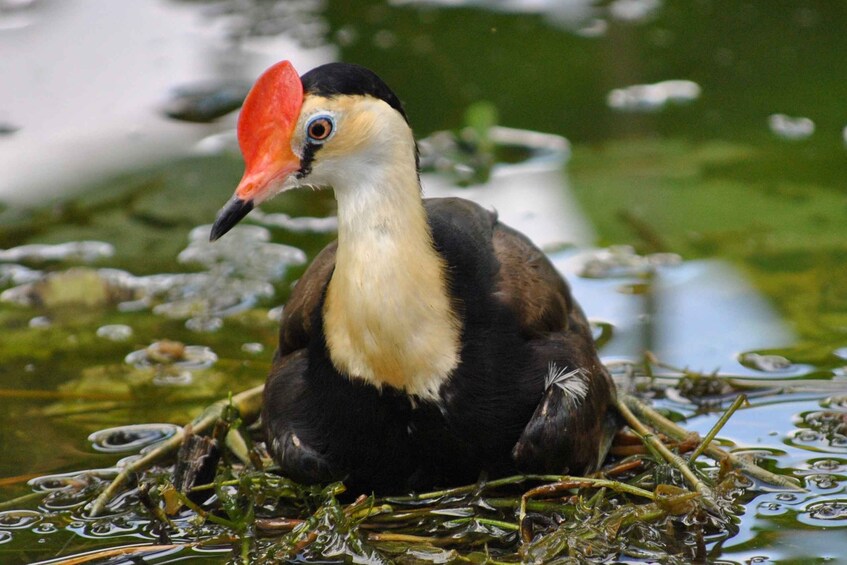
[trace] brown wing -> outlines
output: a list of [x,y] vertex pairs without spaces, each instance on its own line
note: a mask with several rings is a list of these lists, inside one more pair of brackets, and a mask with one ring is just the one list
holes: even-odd
[[279,348],[276,357],[282,357],[299,349],[305,348],[308,344],[311,332],[320,328],[311,328],[315,318],[315,310],[320,307],[323,294],[334,270],[337,246],[337,242],[333,242],[323,249],[312,262],[295,286],[289,299],[284,308],[280,327]]
[[[523,472],[569,472],[578,474],[593,471],[602,463],[614,434],[619,426],[613,407],[615,389],[610,377],[598,357],[587,319],[571,294],[568,285],[546,257],[527,237],[506,226],[497,223],[492,236],[494,252],[500,263],[500,272],[495,295],[509,305],[517,317],[522,330],[531,340],[539,368],[547,368],[548,376],[539,404],[513,449],[513,458]],[[583,392],[581,396],[568,393],[568,384]],[[564,383],[568,377],[575,380]],[[555,377],[562,381],[558,386]]]
[[498,222],[494,227],[492,238],[493,250],[500,264],[500,270],[495,293],[497,299],[507,304],[518,317],[520,327],[524,333],[530,336],[565,330],[574,319],[585,320],[582,312],[572,299],[568,285],[541,250],[536,247],[528,238],[519,232]]

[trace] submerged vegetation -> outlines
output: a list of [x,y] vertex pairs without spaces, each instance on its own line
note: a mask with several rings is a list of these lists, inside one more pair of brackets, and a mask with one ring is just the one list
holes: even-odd
[[[262,386],[214,404],[191,424],[162,440],[155,427],[129,426],[98,434],[97,444],[132,451],[147,443],[139,455],[124,459],[119,471],[91,472],[39,478],[33,484],[35,492],[1,505],[0,524],[74,524],[96,535],[113,534],[124,524],[144,523],[142,537],[148,542],[66,556],[60,562],[67,565],[92,562],[120,555],[144,555],[153,561],[176,550],[226,552],[230,563],[297,561],[431,563],[558,563],[631,558],[683,563],[711,559],[720,553],[721,544],[736,534],[743,501],[761,487],[789,493],[803,491],[795,477],[770,472],[720,449],[711,441],[744,399],[740,395],[705,438],[684,430],[630,395],[624,395],[618,406],[630,428],[617,437],[610,460],[603,469],[589,477],[534,475],[481,480],[476,484],[401,497],[349,496],[342,483],[307,488],[273,473],[266,453],[247,424],[257,417]],[[627,365],[629,383],[636,384],[664,366],[649,356],[643,367]],[[33,504],[53,511],[43,512],[19,509]],[[198,439],[197,433],[210,431],[211,439]],[[688,379],[709,378],[688,372]]]

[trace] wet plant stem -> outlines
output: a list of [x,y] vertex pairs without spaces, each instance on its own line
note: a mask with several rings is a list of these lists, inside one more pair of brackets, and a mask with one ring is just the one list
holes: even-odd
[[0,503],[0,511],[5,511],[5,510],[18,508],[31,502],[40,500],[50,494],[50,491],[40,491],[24,495],[4,502]]
[[504,486],[520,484],[527,481],[562,483],[567,482],[580,484],[577,486],[594,486],[601,487],[606,486],[618,492],[623,492],[654,500],[654,493],[623,483],[607,479],[587,477],[579,477],[564,475],[516,475],[486,482],[408,496],[385,498],[387,502],[405,503],[436,499],[451,496],[460,496]]
[[[156,461],[176,451],[181,444],[185,436],[185,430],[181,430],[139,459],[126,466],[99,496],[93,505],[90,514],[93,518],[100,514],[108,503],[131,476],[149,467]],[[197,418],[192,422],[191,426],[194,433],[199,433],[211,428],[220,418],[231,402],[233,408],[237,410],[245,422],[249,422],[257,416],[260,410],[264,384],[247,390],[235,395],[231,399],[218,401],[210,406]]]
[[526,543],[530,542],[531,536],[526,521],[527,504],[530,499],[537,496],[556,494],[576,488],[591,487],[610,488],[618,492],[626,493],[656,501],[656,494],[637,487],[616,481],[583,477],[570,477],[566,476],[554,477],[546,476],[548,480],[552,478],[558,482],[533,488],[523,494],[519,508],[518,522],[522,540]]
[[57,562],[53,562],[53,565],[79,565],[95,561],[99,561],[122,556],[130,556],[139,554],[159,552],[172,550],[181,547],[187,548],[196,546],[197,544],[191,543],[186,544],[146,545],[133,546],[108,549],[104,550],[68,558]]
[[702,441],[690,456],[689,461],[690,465],[694,463],[698,456],[704,452],[731,417],[741,406],[747,403],[747,397],[744,395],[739,395],[732,404],[721,416],[718,420],[705,436]]
[[637,433],[644,437],[646,443],[658,452],[664,460],[679,470],[688,482],[703,498],[704,504],[711,509],[715,509],[716,505],[712,491],[705,483],[696,476],[685,460],[668,449],[655,434],[644,425],[633,413],[625,403],[626,395],[619,395],[617,402],[617,408],[630,427]]
[[[749,475],[769,484],[792,490],[805,492],[796,478],[774,474],[748,461],[723,450],[710,443],[703,452],[717,461],[725,460]],[[656,429],[669,436],[679,440],[685,439],[690,433],[652,408],[633,396],[620,394],[619,399],[619,404],[625,404],[628,408],[637,413],[650,422]]]
[[441,538],[421,536],[409,534],[377,532],[368,533],[368,540],[372,542],[397,542],[415,544],[428,544],[436,546],[448,545],[457,543],[457,540],[450,538]]
[[519,527],[518,524],[492,519],[474,516],[474,517],[461,518],[449,521],[452,524],[464,524],[473,522],[484,525],[496,527],[511,531],[518,531]]
[[[644,365],[646,376],[652,379],[669,379],[678,380],[680,375],[693,378],[706,377],[719,377],[735,388],[754,389],[763,389],[776,388],[782,391],[798,391],[802,392],[843,390],[843,383],[837,381],[822,379],[752,379],[745,375],[729,374],[713,374],[698,372],[687,368],[677,367],[660,360],[651,352],[647,352],[645,357],[646,361]],[[653,370],[654,366],[671,372],[671,374],[656,374]]]
[[221,526],[229,528],[235,531],[240,531],[244,529],[238,524],[229,520],[213,514],[205,510],[190,500],[187,496],[175,489],[174,492],[179,499],[181,503],[194,512],[203,519]]

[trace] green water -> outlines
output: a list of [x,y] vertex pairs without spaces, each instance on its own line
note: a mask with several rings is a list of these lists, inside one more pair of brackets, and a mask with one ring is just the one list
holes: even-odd
[[[303,265],[258,278],[255,265],[228,271],[228,258],[209,264],[176,261],[194,227],[210,223],[239,180],[242,164],[229,139],[233,114],[207,125],[175,122],[161,113],[171,88],[210,79],[249,81],[276,59],[291,58],[301,72],[328,59],[355,62],[376,70],[402,98],[418,137],[466,125],[468,108],[489,102],[502,126],[561,135],[570,141],[570,157],[503,165],[485,186],[459,189],[449,173],[423,175],[427,192],[454,190],[499,208],[504,218],[536,239],[569,277],[588,317],[611,324],[612,336],[601,352],[609,362],[639,359],[646,348],[673,365],[758,379],[829,380],[827,387],[759,395],[720,432],[721,442],[762,456],[768,465],[804,479],[810,492],[798,495],[751,490],[736,535],[711,548],[713,560],[798,563],[846,560],[847,439],[844,427],[820,425],[820,414],[847,419],[847,156],[845,152],[847,8],[835,2],[675,1],[547,4],[548,10],[522,13],[469,2],[463,7],[397,2],[152,1],[121,3],[79,0],[60,3],[0,4],[0,123],[8,132],[0,136],[0,250],[33,243],[107,242],[115,253],[90,260],[1,259],[2,265],[21,265],[45,273],[83,267],[52,286],[42,283],[32,304],[0,303],[0,502],[30,493],[29,477],[113,466],[122,455],[96,451],[86,437],[102,428],[144,422],[186,423],[210,402],[263,381],[273,350],[277,329],[267,310],[282,303]],[[0,530],[0,561],[29,562],[148,539],[142,524],[95,532],[42,508],[42,527]],[[119,269],[138,277],[167,273],[207,273],[209,278],[175,298],[162,291],[130,309],[139,296],[113,287],[91,291],[91,275],[99,268]],[[218,356],[214,365],[164,374],[125,362],[125,356],[163,338],[210,348]],[[700,90],[692,99],[639,111],[616,111],[606,100],[613,89],[668,80],[691,80]],[[334,205],[329,193],[285,194],[263,210],[296,216],[331,217]],[[311,258],[333,235],[268,226],[272,242],[300,249]],[[661,403],[704,434],[720,414],[670,394]],[[583,277],[585,261],[610,245],[633,246],[615,254],[620,276]],[[209,301],[249,282],[264,289],[240,307]],[[779,355],[791,364],[771,372],[739,361],[742,352]],[[97,329],[111,323],[132,327],[132,336],[117,342],[97,335]],[[648,269],[639,257],[679,254],[683,262]],[[796,122],[795,134],[772,130],[776,113],[813,122]],[[225,554],[182,553],[180,558],[226,561]],[[0,270],[0,291],[25,283]],[[261,241],[251,242],[254,253],[283,253]],[[500,160],[522,160],[505,150]]]

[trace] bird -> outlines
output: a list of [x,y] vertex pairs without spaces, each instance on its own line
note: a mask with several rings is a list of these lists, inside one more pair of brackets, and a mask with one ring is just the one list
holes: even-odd
[[220,211],[209,233],[211,242],[221,237],[257,206],[281,192],[301,188],[332,189],[337,203],[338,239],[320,251],[294,286],[282,313],[278,345],[264,391],[261,418],[268,449],[283,475],[305,484],[344,481],[348,489],[389,494],[467,483],[514,473],[588,473],[601,465],[618,424],[613,381],[598,357],[588,321],[560,273],[527,237],[499,221],[497,214],[463,198],[422,198],[418,148],[401,99],[371,70],[354,64],[337,62],[321,65],[300,76],[289,61],[280,61],[261,74],[243,102],[236,133],[246,169],[232,199]]

